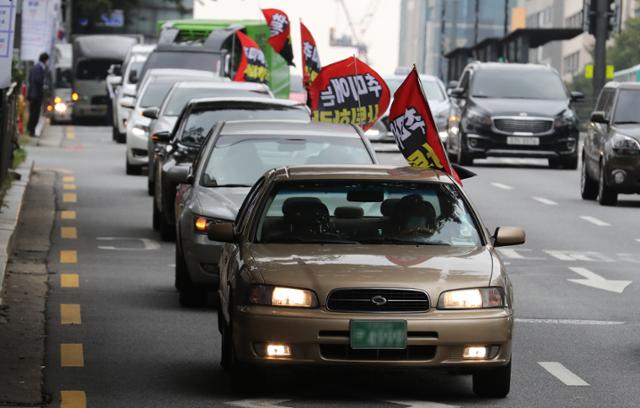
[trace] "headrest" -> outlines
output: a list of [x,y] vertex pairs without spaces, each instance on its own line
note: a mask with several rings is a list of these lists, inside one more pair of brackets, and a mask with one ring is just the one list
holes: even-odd
[[308,222],[327,222],[329,217],[329,212],[326,206],[318,199],[314,197],[293,197],[286,200],[283,204],[283,212],[285,219],[294,220],[304,220]]
[[355,219],[363,217],[365,211],[359,207],[341,206],[343,207],[338,207],[334,210],[334,214],[336,218],[347,219]]
[[435,209],[431,203],[424,201],[420,195],[416,194],[408,195],[399,200],[394,210],[395,217],[400,218],[405,218],[411,216],[424,216],[430,219],[435,219]]
[[386,217],[392,217],[394,213],[396,205],[397,205],[400,200],[401,199],[386,199],[381,204],[381,206],[380,210],[382,215]]
[[282,211],[284,215],[291,212],[303,205],[310,202],[321,203],[321,201],[316,197],[290,197],[285,200],[282,206]]

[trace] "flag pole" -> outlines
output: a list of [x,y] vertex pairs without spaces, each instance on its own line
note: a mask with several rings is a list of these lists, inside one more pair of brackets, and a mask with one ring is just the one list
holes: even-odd
[[[354,68],[356,78],[358,76],[357,67],[357,59],[355,54],[353,54],[354,64]],[[361,105],[360,96],[358,92],[357,96],[358,108],[358,114],[359,114],[361,109]],[[358,125],[360,128],[362,123],[362,118],[358,115]]]

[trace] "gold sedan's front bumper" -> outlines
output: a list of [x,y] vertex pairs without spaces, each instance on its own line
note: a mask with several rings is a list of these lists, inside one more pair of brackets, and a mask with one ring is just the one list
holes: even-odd
[[[237,358],[243,362],[253,364],[370,365],[412,367],[466,368],[500,366],[510,362],[513,321],[511,309],[491,309],[467,311],[432,311],[425,313],[409,313],[405,314],[337,313],[320,309],[310,310],[296,310],[259,306],[241,306],[235,311],[233,331]],[[361,320],[407,320],[407,348],[403,350],[376,349],[372,350],[355,350],[350,348],[350,321]],[[291,356],[274,358],[264,355],[265,346],[269,342],[289,345]],[[463,351],[466,346],[488,346],[489,354],[485,360],[463,359]]]

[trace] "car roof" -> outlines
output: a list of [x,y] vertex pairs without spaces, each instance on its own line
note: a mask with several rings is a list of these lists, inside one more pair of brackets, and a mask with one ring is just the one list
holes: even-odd
[[210,71],[202,70],[187,69],[169,68],[154,68],[147,71],[146,75],[151,76],[188,76],[215,77],[219,76]]
[[423,169],[406,166],[374,165],[302,165],[300,166],[288,166],[280,168],[275,171],[273,176],[275,181],[305,180],[363,180],[390,181],[425,182],[438,182],[450,184],[454,183],[452,179],[445,173],[432,169]]
[[640,83],[638,82],[624,82],[612,81],[605,84],[605,88],[624,89],[631,89],[635,90],[640,89]]
[[469,64],[474,67],[474,70],[482,70],[484,69],[497,70],[501,69],[506,70],[527,70],[548,71],[555,72],[556,70],[552,67],[547,65],[530,63],[517,63],[495,62],[480,62],[476,61]]
[[219,81],[204,82],[188,80],[179,82],[174,85],[174,88],[188,89],[192,88],[223,89],[229,89],[245,91],[269,91],[268,85],[256,83],[231,81],[229,78],[224,77],[220,77]]
[[230,135],[265,135],[288,136],[301,136],[346,137],[361,138],[354,126],[341,124],[293,120],[247,120],[243,121],[226,121],[220,133],[225,136]]
[[187,106],[202,106],[213,105],[218,103],[241,102],[256,104],[261,104],[273,106],[296,107],[306,107],[306,105],[302,103],[294,101],[261,96],[252,97],[240,96],[224,96],[222,97],[197,98],[189,101]]

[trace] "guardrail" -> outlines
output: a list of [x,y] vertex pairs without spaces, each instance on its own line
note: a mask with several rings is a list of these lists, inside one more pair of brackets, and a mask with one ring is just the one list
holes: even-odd
[[18,83],[14,82],[8,88],[0,89],[0,183],[4,182],[12,163],[14,150],[18,145],[18,132],[17,128],[18,112],[18,102],[19,92]]

